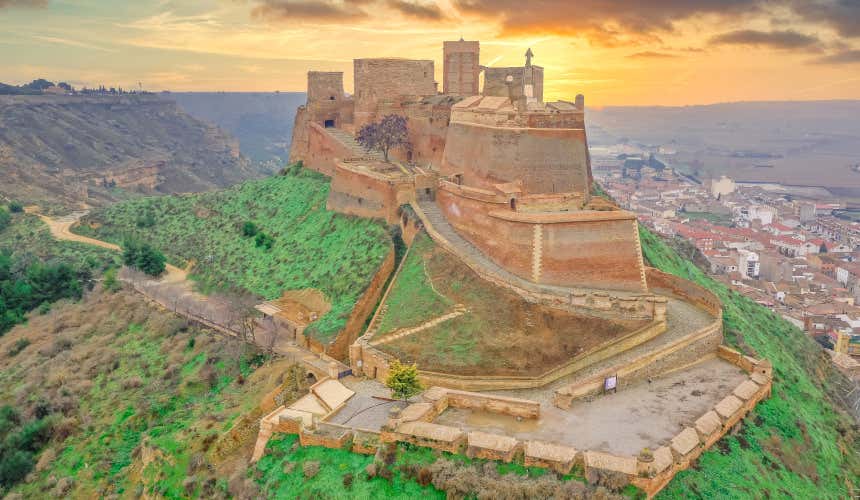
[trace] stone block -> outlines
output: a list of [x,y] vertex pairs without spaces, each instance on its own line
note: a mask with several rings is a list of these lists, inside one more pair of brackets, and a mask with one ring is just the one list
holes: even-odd
[[695,422],[695,427],[701,439],[704,441],[710,438],[721,431],[722,427],[722,423],[717,413],[712,410],[706,413]]
[[424,392],[422,396],[424,400],[433,402],[438,401],[443,398],[447,395],[448,389],[438,386],[434,386]]
[[525,466],[538,466],[550,468],[564,474],[568,473],[572,468],[575,463],[579,453],[575,448],[539,441],[526,441],[524,447],[524,452]]
[[653,452],[653,460],[649,461],[638,460],[638,473],[647,477],[652,477],[661,473],[673,465],[674,459],[671,449],[667,446],[662,446]]
[[715,407],[714,410],[723,422],[727,421],[739,411],[743,407],[743,402],[733,395],[729,395],[718,403]]
[[699,446],[700,442],[699,436],[697,432],[694,428],[688,427],[671,439],[671,445],[670,445],[673,455],[679,459],[685,457],[693,451]]
[[767,375],[757,372],[753,372],[750,377],[751,380],[760,386],[763,386],[769,383],[772,380]]
[[751,399],[756,393],[759,389],[759,387],[756,383],[751,380],[745,380],[734,389],[733,394],[743,401],[747,401]]
[[486,459],[499,460],[510,462],[519,445],[519,441],[512,437],[495,434],[486,433],[478,431],[473,431],[468,434],[467,439],[467,452],[468,456]]
[[584,461],[586,469],[592,468],[610,471],[619,472],[633,476],[637,475],[637,459],[629,456],[618,456],[607,453],[594,451],[586,451],[584,454]]
[[399,418],[401,422],[418,421],[431,421],[435,416],[434,405],[431,403],[417,403],[409,406],[401,412]]

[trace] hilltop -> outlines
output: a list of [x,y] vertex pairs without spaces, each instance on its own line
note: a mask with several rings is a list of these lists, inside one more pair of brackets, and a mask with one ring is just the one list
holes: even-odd
[[2,95],[0,99],[0,169],[5,180],[0,186],[0,195],[28,204],[41,204],[47,209],[53,207],[78,208],[83,204],[95,206],[103,205],[140,193],[154,194],[213,190],[261,175],[261,169],[240,155],[237,142],[221,129],[190,116],[172,101],[151,95],[81,96],[47,95]]

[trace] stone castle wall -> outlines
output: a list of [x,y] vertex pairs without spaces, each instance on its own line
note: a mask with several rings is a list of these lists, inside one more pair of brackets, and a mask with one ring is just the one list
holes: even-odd
[[414,198],[414,183],[410,180],[404,180],[396,181],[372,175],[367,172],[353,167],[349,161],[341,161],[336,164],[326,208],[338,212],[369,218],[381,218],[391,225],[399,222],[399,207]]
[[479,93],[480,45],[479,41],[447,41],[443,42],[443,93],[465,96],[477,95]]
[[589,192],[591,187],[585,133],[584,129],[543,129],[499,127],[457,121],[456,110],[450,124],[440,172],[445,176],[462,175],[464,184],[485,189],[492,189],[494,185],[522,180],[522,189],[527,193]]
[[354,59],[355,97],[355,120],[356,130],[364,124],[376,120],[380,104],[387,102],[398,102],[409,96],[432,96],[437,94],[434,73],[434,62],[430,60],[418,60],[383,58]]
[[566,221],[534,214],[520,214],[510,209],[510,203],[484,196],[480,198],[469,190],[443,181],[436,195],[436,201],[449,222],[458,232],[491,259],[513,273],[532,282],[570,287],[595,288],[644,292],[646,285],[643,280],[644,272],[638,238],[638,228],[634,214],[622,211],[587,211],[569,212]]
[[[533,95],[539,103],[543,101],[543,79],[544,75],[543,68],[539,66],[530,66],[528,67],[495,67],[485,68],[484,73],[484,83],[483,94],[488,96],[511,97],[517,98],[523,96],[524,86],[526,80],[527,72],[531,72],[531,79],[534,86]],[[506,80],[508,76],[511,76],[513,81],[509,84]]]

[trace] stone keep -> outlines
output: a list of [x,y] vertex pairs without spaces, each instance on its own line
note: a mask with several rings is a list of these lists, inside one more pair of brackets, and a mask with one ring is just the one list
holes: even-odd
[[480,43],[476,41],[466,41],[462,39],[458,41],[444,41],[443,46],[443,93],[452,95],[469,96],[479,94],[480,50]]

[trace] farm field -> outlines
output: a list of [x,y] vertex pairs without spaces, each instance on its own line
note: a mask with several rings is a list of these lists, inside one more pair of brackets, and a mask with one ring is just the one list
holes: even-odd
[[286,169],[284,174],[257,181],[249,181],[220,192],[133,199],[92,213],[74,230],[81,234],[120,244],[128,238],[144,240],[164,252],[170,262],[180,267],[193,263],[192,277],[201,291],[249,293],[266,300],[278,298],[286,290],[320,289],[331,304],[331,310],[310,326],[305,333],[324,343],[332,339],[342,328],[356,301],[368,285],[391,248],[391,239],[385,226],[377,221],[336,214],[325,209],[329,186],[328,178],[295,165]]

